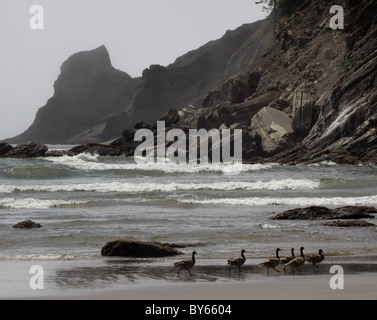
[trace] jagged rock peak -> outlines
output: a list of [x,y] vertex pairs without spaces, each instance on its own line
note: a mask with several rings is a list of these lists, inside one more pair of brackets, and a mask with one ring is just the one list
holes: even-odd
[[92,50],[79,52],[72,55],[62,64],[61,69],[62,73],[68,70],[73,66],[81,68],[96,67],[96,68],[101,67],[111,67],[111,61],[109,53],[106,47],[104,45]]

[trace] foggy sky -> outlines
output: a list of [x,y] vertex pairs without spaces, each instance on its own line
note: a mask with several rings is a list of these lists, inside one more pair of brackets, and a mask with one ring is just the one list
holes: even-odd
[[[255,4],[254,0],[91,0],[0,0],[0,140],[12,137],[25,131],[32,123],[39,108],[45,105],[47,101],[53,94],[53,84],[60,72],[60,66],[68,57],[77,52],[91,50],[103,45],[107,46],[113,66],[135,77],[140,76],[143,70],[153,64],[167,65],[174,62],[177,57],[223,36],[227,30],[232,30],[244,24],[265,18],[265,13],[261,13],[261,7]],[[28,24],[32,16],[29,11],[33,5],[40,5],[44,8],[45,30],[32,30]]]

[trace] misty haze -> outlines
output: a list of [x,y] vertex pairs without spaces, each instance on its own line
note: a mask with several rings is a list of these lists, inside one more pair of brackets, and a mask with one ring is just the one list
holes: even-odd
[[182,55],[224,35],[225,31],[234,29],[245,23],[250,23],[264,18],[266,14],[261,12],[261,7],[247,0],[239,0],[236,7],[230,2],[224,0],[208,1],[196,1],[192,2],[171,0],[148,1],[112,0],[106,2],[100,1],[67,1],[63,2],[42,0],[37,2],[44,10],[44,30],[31,30],[29,23],[33,16],[29,11],[35,3],[26,0],[18,1],[5,0],[1,2],[0,21],[0,36],[3,49],[0,54],[2,71],[0,78],[1,89],[0,100],[0,108],[2,115],[0,130],[0,139],[9,138],[25,131],[32,123],[39,108],[45,105],[54,92],[53,85],[59,74],[62,63],[75,53],[94,49],[105,45],[109,52],[112,64],[115,68],[123,71],[134,77],[140,77],[143,70],[152,64],[169,65]]

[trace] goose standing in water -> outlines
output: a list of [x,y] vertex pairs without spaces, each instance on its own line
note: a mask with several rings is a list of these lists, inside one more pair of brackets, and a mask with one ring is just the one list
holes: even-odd
[[281,251],[280,248],[277,248],[276,251],[276,257],[270,258],[268,259],[264,262],[259,265],[259,267],[263,267],[267,268],[267,275],[269,275],[269,271],[271,268],[277,272],[279,272],[281,271],[274,269],[279,265],[280,261],[279,252]]
[[296,258],[294,252],[294,248],[291,249],[291,254],[292,254],[291,256],[287,256],[280,259],[280,264],[281,264],[285,265],[290,262]]
[[176,262],[173,266],[174,268],[178,268],[179,269],[178,273],[178,277],[180,275],[180,271],[184,269],[185,270],[187,270],[191,277],[192,275],[190,271],[194,266],[196,261],[195,258],[195,256],[197,253],[195,250],[192,254],[192,259],[188,260],[184,260],[179,262]]
[[325,258],[323,254],[323,250],[321,249],[320,249],[318,254],[315,254],[307,256],[306,259],[307,262],[312,263],[314,271],[316,269],[318,270],[319,268],[317,264],[318,264],[324,261]]
[[243,250],[241,252],[241,256],[236,258],[233,258],[228,260],[228,264],[230,265],[229,269],[229,273],[231,273],[231,269],[233,265],[238,266],[239,268],[239,273],[241,273],[241,266],[246,262],[246,258],[244,254],[247,251]]
[[299,271],[300,271],[299,268],[303,265],[304,265],[306,260],[303,251],[306,249],[303,247],[300,248],[301,256],[302,257],[296,258],[286,264],[284,270],[285,272],[287,267],[290,267],[293,275],[296,269]]

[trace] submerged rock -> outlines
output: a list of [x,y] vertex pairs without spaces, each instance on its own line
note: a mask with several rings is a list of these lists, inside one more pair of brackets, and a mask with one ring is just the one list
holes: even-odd
[[13,226],[14,229],[31,229],[42,228],[42,225],[41,225],[30,220],[25,220],[27,221],[23,221]]
[[163,257],[180,255],[183,253],[167,244],[160,244],[149,242],[130,241],[120,240],[116,240],[118,241],[109,242],[102,248],[101,253],[103,256],[114,257],[141,257],[146,258],[159,257]]
[[354,227],[361,228],[376,227],[376,225],[362,220],[360,221],[356,220],[353,220],[349,221],[339,221],[327,222],[320,225],[325,226],[334,227],[349,228]]
[[364,219],[372,219],[375,217],[370,214],[377,214],[377,209],[373,207],[365,207],[353,206],[343,207],[335,209],[330,209],[325,207],[319,206],[311,206],[313,207],[301,208],[286,211],[277,215],[272,218],[274,220],[341,220]]

